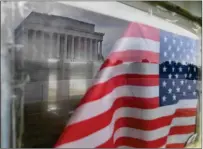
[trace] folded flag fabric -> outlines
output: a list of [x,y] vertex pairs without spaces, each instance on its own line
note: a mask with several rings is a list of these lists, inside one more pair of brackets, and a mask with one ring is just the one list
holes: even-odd
[[157,148],[184,147],[189,137],[195,133],[196,117],[198,100],[196,88],[197,82],[197,78],[196,55],[198,47],[198,41],[194,39],[185,36],[179,35],[143,24],[131,22],[121,38],[117,40],[112,50],[106,59],[95,77],[92,85],[87,91],[71,118],[71,119],[54,147],[59,148],[115,148],[119,147],[138,148]]

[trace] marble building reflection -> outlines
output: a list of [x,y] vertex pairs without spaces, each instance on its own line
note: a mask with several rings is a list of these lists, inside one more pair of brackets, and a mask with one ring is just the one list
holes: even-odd
[[23,57],[25,64],[25,69],[29,72],[31,79],[32,84],[28,84],[25,99],[25,101],[30,102],[38,100],[57,100],[68,99],[70,95],[83,94],[88,86],[88,80],[92,78],[98,66],[103,60],[102,51],[102,43],[104,34],[102,33],[95,32],[95,25],[89,23],[76,20],[67,17],[55,16],[33,12],[28,15],[20,25],[16,28],[15,33],[15,42],[18,44],[24,44]]

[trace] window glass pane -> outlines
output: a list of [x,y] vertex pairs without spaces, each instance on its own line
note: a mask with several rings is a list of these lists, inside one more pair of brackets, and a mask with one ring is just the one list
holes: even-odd
[[[1,110],[5,113],[6,117],[2,128],[8,129],[12,139],[8,139],[12,147],[53,147],[62,133],[66,125],[76,108],[87,102],[92,102],[91,106],[83,111],[82,116],[90,116],[98,114],[103,110],[104,113],[110,111],[110,117],[113,116],[110,109],[116,104],[133,106],[150,107],[170,105],[167,99],[170,95],[171,104],[174,104],[177,97],[192,97],[200,99],[201,93],[201,57],[201,27],[179,15],[143,2],[137,2],[131,7],[120,2],[77,2],[77,3],[61,1],[62,2],[18,2],[2,2],[2,41],[3,71],[2,92],[5,99]],[[132,103],[121,100],[120,104],[116,99],[124,96]],[[142,96],[146,97],[150,96],[150,101],[147,101],[148,105],[142,100]],[[104,125],[102,117],[97,123]],[[144,86],[148,86],[148,91],[141,89]],[[95,123],[87,126],[94,128]],[[137,102],[128,97],[136,98]],[[180,86],[187,83],[187,86],[182,87]],[[139,86],[132,89],[131,86]],[[142,73],[147,73],[143,76],[142,77]],[[156,87],[152,89],[155,83]],[[85,114],[85,110],[89,112]],[[126,114],[130,112],[122,112]],[[75,136],[74,132],[71,136]],[[7,138],[6,134],[3,138]],[[152,139],[150,135],[148,139]]]

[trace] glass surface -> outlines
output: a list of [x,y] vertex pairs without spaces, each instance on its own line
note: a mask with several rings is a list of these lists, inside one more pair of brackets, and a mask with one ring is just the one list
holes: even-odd
[[[104,66],[109,64],[115,65],[120,63],[127,58],[134,57],[134,55],[121,56],[122,60],[115,54],[115,61],[107,60],[110,52],[116,47],[117,40],[122,37],[129,25],[130,21],[91,11],[58,2],[32,2],[21,1],[17,2],[1,2],[2,13],[1,30],[2,28],[1,39],[1,48],[8,52],[6,61],[9,61],[3,67],[9,67],[11,89],[9,95],[16,95],[12,99],[11,118],[16,118],[10,120],[11,126],[15,125],[14,131],[11,131],[11,144],[17,144],[17,147],[53,147],[67,123],[71,115],[78,105],[81,99],[92,84],[94,79],[99,76],[98,72],[102,64]],[[201,94],[201,46],[198,45],[197,50],[194,56],[194,62],[190,69],[198,69],[198,84],[196,93]],[[149,62],[156,63],[156,56],[144,58],[138,55],[135,62]],[[201,40],[201,28],[190,26],[196,29],[196,34],[199,38],[199,44]],[[164,58],[165,53],[161,53],[160,63],[170,63]],[[183,60],[180,56],[178,59],[174,57],[174,62],[181,65]],[[148,78],[150,83],[156,80],[154,78]],[[159,80],[163,83],[164,76]],[[178,25],[184,28],[184,26]],[[188,29],[191,32],[195,32]],[[131,69],[137,69],[136,67]]]

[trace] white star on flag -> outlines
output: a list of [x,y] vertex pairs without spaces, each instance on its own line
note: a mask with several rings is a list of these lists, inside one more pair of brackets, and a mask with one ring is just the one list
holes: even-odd
[[164,67],[163,68],[163,72],[166,72],[166,69],[168,68]]
[[173,54],[172,52],[172,58],[176,57],[175,56],[174,52]]
[[171,46],[170,44],[168,47],[169,52],[170,51],[172,47]]
[[167,37],[164,37],[164,42],[167,42]]
[[166,97],[164,96],[163,95],[162,100],[165,102],[166,101]]
[[164,56],[167,57],[167,52],[164,52]]
[[172,93],[172,89],[170,87],[168,90],[169,95],[170,94]]
[[166,87],[166,84],[168,84],[164,81],[163,80],[162,86],[165,87]]
[[183,43],[183,42],[181,41],[180,43],[182,47]]
[[174,94],[173,96],[173,100],[176,100],[176,96]]
[[175,86],[175,81],[174,82],[173,80],[172,85]]
[[177,92],[180,92],[180,88],[178,86],[176,89]]
[[177,79],[179,75],[177,74],[175,75],[176,79]]
[[193,95],[196,95],[196,92],[194,90]]
[[168,76],[170,80],[172,77],[172,75],[170,74]]
[[188,61],[190,57],[188,54],[187,57]]

